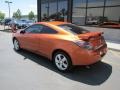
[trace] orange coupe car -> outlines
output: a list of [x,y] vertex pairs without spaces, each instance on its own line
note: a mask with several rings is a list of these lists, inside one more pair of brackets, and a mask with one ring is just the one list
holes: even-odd
[[65,71],[70,70],[72,66],[79,65],[88,65],[93,64],[101,60],[104,55],[106,54],[107,50],[107,46],[103,36],[103,33],[101,32],[90,32],[80,27],[70,23],[65,22],[53,21],[51,22],[39,22],[23,30],[20,30],[15,33],[13,33],[13,40],[14,48],[17,52],[18,51],[21,49],[25,49],[35,53],[46,57],[50,60],[54,62],[55,66],[61,71]]

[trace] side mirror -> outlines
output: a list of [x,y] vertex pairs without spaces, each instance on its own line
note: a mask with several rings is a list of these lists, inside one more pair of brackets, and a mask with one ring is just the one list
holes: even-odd
[[19,34],[24,34],[25,32],[25,30],[23,30],[19,32],[21,33]]

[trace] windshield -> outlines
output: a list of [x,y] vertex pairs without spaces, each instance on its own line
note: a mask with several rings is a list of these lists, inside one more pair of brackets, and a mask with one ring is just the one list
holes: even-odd
[[82,34],[90,32],[89,31],[82,28],[78,26],[71,24],[61,24],[63,25],[58,25],[59,27],[65,30],[74,34]]

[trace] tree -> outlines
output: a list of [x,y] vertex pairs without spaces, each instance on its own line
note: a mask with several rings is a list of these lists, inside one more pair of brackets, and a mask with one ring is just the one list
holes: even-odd
[[35,17],[34,12],[32,10],[31,13],[30,11],[28,15],[29,19],[29,20],[33,20]]
[[1,20],[5,18],[5,14],[0,11],[0,20]]
[[17,18],[17,13],[15,11],[13,14],[13,18]]
[[21,19],[21,12],[19,8],[17,11],[13,13],[13,18],[20,19]]
[[16,13],[17,13],[17,18],[20,19],[21,19],[21,12],[19,8]]

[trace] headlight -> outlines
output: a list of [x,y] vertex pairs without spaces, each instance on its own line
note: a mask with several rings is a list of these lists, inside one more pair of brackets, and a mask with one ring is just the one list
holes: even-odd
[[90,50],[93,50],[93,46],[92,45],[91,46],[89,42],[85,42],[85,41],[78,40],[78,41],[73,42],[80,47]]

